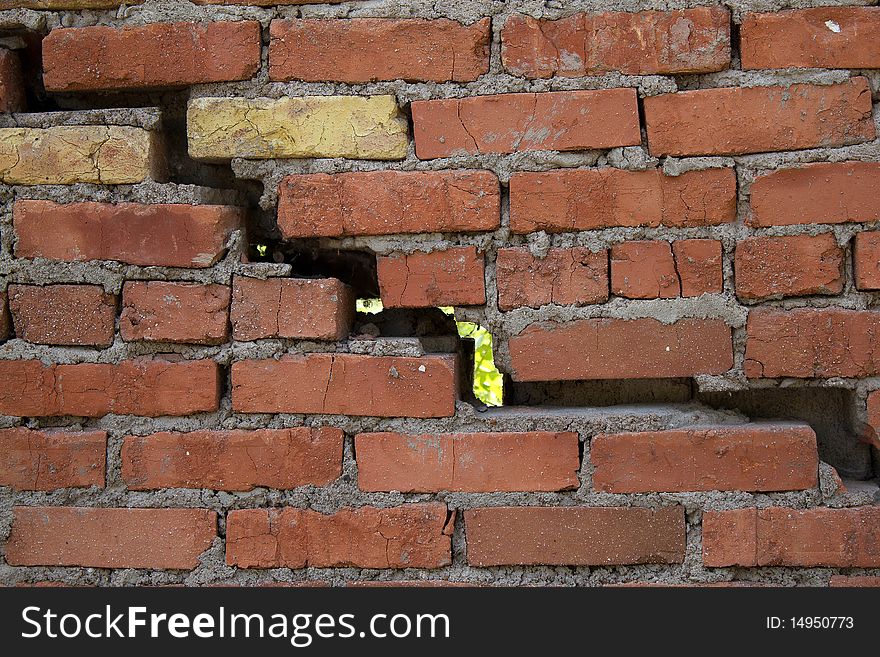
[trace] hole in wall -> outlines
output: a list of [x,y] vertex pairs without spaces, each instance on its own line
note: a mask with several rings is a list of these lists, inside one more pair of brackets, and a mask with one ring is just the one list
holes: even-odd
[[512,405],[531,406],[558,406],[599,407],[628,404],[673,403],[684,403],[692,400],[692,384],[690,379],[676,379],[591,380],[540,382],[522,382],[508,381],[506,390],[508,403]]

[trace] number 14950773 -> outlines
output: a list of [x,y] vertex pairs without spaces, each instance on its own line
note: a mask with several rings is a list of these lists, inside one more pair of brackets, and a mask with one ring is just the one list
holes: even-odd
[[853,617],[841,616],[837,617],[833,616],[795,616],[787,618],[783,618],[769,615],[766,619],[766,629],[782,629],[854,629],[854,621]]

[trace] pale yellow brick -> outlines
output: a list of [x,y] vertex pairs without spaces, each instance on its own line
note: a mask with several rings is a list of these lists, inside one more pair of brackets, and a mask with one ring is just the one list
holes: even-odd
[[89,183],[102,184],[129,184],[141,182],[150,177],[155,161],[153,141],[149,132],[140,128],[125,126],[58,126],[47,128],[0,128],[0,181],[10,184],[28,185]]
[[202,98],[191,100],[188,109],[188,135],[190,156],[197,159],[222,160],[237,157],[255,159],[333,157],[380,160],[404,159],[408,144],[408,126],[392,95],[366,97],[350,96],[318,96],[276,99]]

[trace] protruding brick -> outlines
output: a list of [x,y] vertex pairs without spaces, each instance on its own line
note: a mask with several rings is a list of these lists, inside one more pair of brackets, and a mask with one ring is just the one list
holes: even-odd
[[79,183],[89,183],[106,185],[139,183],[149,179],[161,177],[161,161],[153,136],[144,129],[127,126],[58,126],[46,128],[0,128],[0,182],[15,185],[65,185]]
[[380,80],[398,80],[440,82],[452,81],[461,82],[473,81],[489,70],[490,18],[485,18],[469,26],[445,19],[426,20],[418,19],[398,20],[365,18],[348,20],[297,19],[293,20],[273,20],[270,27],[269,74],[271,80],[303,80],[311,82],[335,81],[349,83],[362,83]]
[[494,230],[500,226],[500,196],[498,179],[493,172],[477,170],[410,171],[385,171],[292,175],[283,179],[279,189],[278,228],[286,238],[313,237],[334,237],[407,233],[458,232],[477,232]]
[[720,241],[708,239],[690,239],[673,241],[672,247],[681,288],[681,297],[696,297],[704,294],[719,293],[723,292],[724,285],[723,262],[723,248]]
[[640,144],[641,139],[635,89],[608,89],[604,90],[503,94],[454,99],[415,101],[411,104],[416,152],[420,160],[467,154],[490,153],[509,153],[540,150],[570,151],[613,148]]
[[219,21],[204,23],[152,23],[141,26],[108,27],[100,26],[53,29],[42,41],[43,80],[47,90],[53,92],[164,88],[250,79],[259,71],[261,56],[260,24],[254,21]]
[[880,375],[880,354],[874,346],[875,336],[880,335],[880,313],[871,311],[856,311],[833,308],[825,309],[803,309],[784,310],[758,309],[750,311],[747,326],[747,338],[744,369],[749,378],[766,378],[789,377],[800,378],[867,377]]
[[474,247],[460,247],[426,253],[417,253],[377,258],[378,277],[383,305],[389,308],[408,308],[469,305],[482,305],[486,303],[484,265],[484,255]]
[[113,343],[115,331],[116,305],[115,295],[105,293],[100,285],[50,285],[46,287],[18,285],[8,287],[9,304],[17,336],[29,342],[52,345],[78,345],[106,347]]
[[880,290],[880,231],[871,231],[873,232],[858,233],[855,238],[853,251],[855,282],[857,288],[861,290]]
[[847,222],[869,222],[880,221],[880,206],[876,201],[880,193],[880,162],[840,162],[808,164],[793,168],[779,170],[757,178],[751,186],[751,213],[747,218],[747,224],[756,227],[799,224],[835,224]]
[[880,68],[880,41],[876,38],[880,28],[880,7],[820,7],[771,13],[748,13],[744,15],[740,31],[742,69],[789,68],[863,69]]
[[344,433],[331,427],[315,428],[300,427],[287,429],[266,429],[250,431],[199,431],[188,433],[162,433],[146,436],[126,436],[122,449],[122,479],[130,490],[146,490],[166,488],[194,488],[233,491],[249,491],[256,487],[291,489],[306,485],[322,486],[330,484],[341,475]]
[[130,281],[125,283],[123,290],[123,308],[120,320],[120,334],[125,341],[207,344],[214,345],[226,342],[229,332],[229,310],[231,293],[229,286],[213,284],[209,285],[155,281],[145,282]]
[[198,557],[209,548],[217,533],[217,513],[202,509],[83,508],[71,507],[20,507],[13,507],[12,529],[6,547],[6,557],[9,564],[19,566],[75,566],[97,568],[136,568],[189,570],[198,566]]
[[395,357],[377,357],[348,354],[314,353],[302,356],[288,356],[278,359],[239,361],[232,365],[232,400],[234,411],[245,413],[291,413],[394,417],[445,417],[454,415],[457,393],[457,370],[455,356]]
[[538,308],[547,304],[570,305],[584,305],[601,303],[607,300],[609,295],[608,270],[608,251],[595,252],[583,247],[564,249],[550,249],[543,258],[534,257],[527,247],[501,248],[497,251],[496,270],[498,293],[498,305],[502,311],[524,306]]
[[68,261],[113,260],[135,265],[198,268],[210,267],[223,256],[227,240],[232,232],[243,227],[245,214],[240,208],[225,206],[194,206],[179,204],[146,205],[130,203],[95,203],[87,202],[62,205],[49,201],[19,200],[14,203],[13,219],[16,234],[15,255],[20,258],[43,258]]
[[344,339],[349,334],[355,311],[355,296],[352,289],[337,279],[300,279],[272,278],[264,280],[236,276],[233,281],[232,323],[234,340],[249,341],[267,338],[311,339],[336,341]]
[[96,486],[104,487],[107,433],[101,431],[75,432],[49,431],[39,431],[22,428],[0,429],[0,486],[8,486],[17,490],[50,491],[58,489]]
[[443,491],[469,492],[554,491],[573,489],[578,486],[578,435],[574,433],[531,432],[527,433],[478,433],[407,435],[396,433],[365,433],[356,435],[355,450],[357,455],[359,488],[365,491],[436,492]]
[[189,154],[193,159],[228,160],[234,158],[267,159],[290,158],[319,158],[338,157],[373,160],[393,160],[405,158],[408,146],[408,126],[398,107],[394,96],[320,96],[269,98],[196,98],[189,102],[187,120]]
[[814,236],[802,235],[773,237],[761,236],[747,238],[737,243],[735,258],[736,293],[739,298],[748,301],[818,294],[838,294],[842,292],[845,280],[843,268],[844,254],[832,232]]
[[509,341],[514,381],[538,381],[691,377],[698,374],[723,374],[733,366],[731,329],[721,320],[682,319],[672,324],[664,324],[654,319],[631,320],[607,319],[585,319],[562,324],[542,323],[532,325]]
[[745,566],[749,567],[760,566],[856,567],[875,568],[880,566],[880,507],[795,509],[779,507],[761,509],[752,508],[727,511],[706,511],[703,516],[703,563],[708,567]]
[[241,568],[361,567],[366,568],[439,568],[451,564],[451,524],[445,503],[415,504],[383,509],[368,507],[341,510],[331,515],[295,508],[234,510],[229,512],[227,519],[227,564]]
[[481,508],[465,511],[465,524],[468,564],[478,567],[508,565],[620,565],[646,563],[680,563],[684,560],[685,542],[685,519],[683,506],[656,509],[629,507],[507,507]]
[[574,15],[558,20],[538,20],[522,14],[515,14],[508,19],[502,30],[502,62],[509,72],[531,78],[595,75],[616,71],[631,75],[703,73],[724,70],[730,63],[730,15],[723,7],[698,7],[690,9],[671,11],[614,12]]
[[836,147],[869,141],[875,138],[870,89],[866,77],[855,77],[844,83],[826,86],[795,84],[788,87],[739,87],[707,89],[666,94],[646,98],[644,102],[649,148],[652,155],[731,155],[772,151],[785,151],[821,147]]
[[611,250],[611,290],[613,294],[633,299],[675,298],[682,294],[671,246],[667,241],[631,241],[614,245]]
[[27,102],[20,58],[16,51],[0,47],[0,112],[4,113],[21,112],[25,111]]
[[0,360],[0,377],[6,384],[0,388],[0,414],[15,416],[63,416],[100,417],[111,413],[121,415],[136,415],[149,417],[190,415],[194,413],[216,411],[219,406],[220,389],[219,370],[216,362],[207,360],[175,362],[143,359],[126,361],[116,364],[82,364],[46,366],[38,360]]
[[736,216],[736,175],[732,168],[712,169],[686,172],[678,176],[666,176],[659,170],[635,171],[604,168],[517,173],[510,178],[510,229],[517,234],[543,230],[550,232],[582,231],[621,226],[658,226],[683,227],[717,225],[734,221]]
[[708,491],[712,490],[766,492],[809,489],[817,485],[819,467],[815,432],[807,425],[792,423],[756,424],[599,435],[590,442],[590,459],[594,467],[593,486],[597,491],[617,493]]

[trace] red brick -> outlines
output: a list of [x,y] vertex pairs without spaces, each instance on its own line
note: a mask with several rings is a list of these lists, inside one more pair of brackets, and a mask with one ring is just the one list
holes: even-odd
[[773,237],[751,237],[738,242],[735,255],[736,294],[740,299],[749,301],[817,294],[838,294],[842,292],[845,282],[843,250],[832,233],[813,236],[804,235]]
[[705,512],[703,518],[703,563],[708,567],[745,566],[781,566],[880,567],[880,507],[845,508],[841,509],[821,508],[803,510],[779,507],[761,509],[752,508],[729,511]]
[[880,28],[880,9],[873,7],[823,7],[770,13],[748,13],[744,15],[740,31],[740,44],[743,69],[781,68],[815,68],[860,69],[880,68],[880,41],[876,38]]
[[436,232],[477,232],[494,230],[500,226],[500,195],[498,179],[493,172],[478,170],[449,170],[433,172],[411,171],[384,171],[294,175],[284,178],[279,189],[278,227],[285,238],[330,237]]
[[723,292],[724,286],[723,261],[723,249],[721,241],[706,239],[690,239],[673,241],[672,247],[681,288],[681,297],[696,297],[704,294],[719,293]]
[[15,202],[13,216],[16,235],[15,255],[20,258],[44,258],[66,261],[114,260],[134,265],[197,268],[211,267],[223,256],[226,242],[232,232],[244,226],[244,212],[239,208],[224,206],[195,206],[179,204],[146,205],[130,203],[95,203],[87,202],[61,205],[48,201],[20,200]]
[[609,295],[608,268],[608,251],[593,252],[587,248],[579,247],[567,249],[550,249],[544,258],[535,258],[526,247],[499,249],[497,253],[496,270],[498,293],[498,305],[502,311],[524,306],[538,308],[547,304],[570,305],[584,305],[601,303],[607,300]]
[[377,357],[348,354],[313,353],[301,356],[288,356],[278,359],[239,361],[232,365],[232,403],[235,411],[245,413],[291,413],[394,417],[445,417],[454,415],[458,378],[455,356],[395,357]]
[[0,292],[0,341],[6,340],[12,333],[12,324],[8,309],[7,296],[7,292]]
[[880,391],[870,392],[867,398],[867,405],[868,421],[871,426],[876,432],[880,432]]
[[724,70],[730,63],[730,16],[726,9],[719,7],[699,7],[676,11],[611,12],[573,15],[559,20],[539,20],[516,13],[508,19],[502,30],[502,62],[510,73],[531,78],[596,75],[616,71],[631,75],[703,73]]
[[557,491],[577,488],[579,464],[578,435],[574,433],[531,432],[527,433],[474,433],[407,435],[396,433],[359,433],[355,439],[359,487],[365,491],[435,492],[444,491],[467,492]]
[[634,299],[676,298],[682,294],[671,246],[667,241],[633,241],[614,245],[611,250],[611,292],[616,295]]
[[225,285],[205,285],[189,283],[173,283],[157,281],[135,282],[125,282],[123,290],[123,308],[120,320],[120,333],[124,341],[134,341],[201,344],[217,345],[226,342],[228,335],[230,296],[230,288]]
[[829,582],[829,586],[834,587],[880,587],[880,576],[855,576],[833,575]]
[[503,94],[454,99],[415,101],[411,104],[416,152],[420,160],[476,153],[509,153],[540,150],[567,151],[602,149],[640,144],[641,138],[635,89],[607,89],[601,90]]
[[465,511],[468,563],[473,566],[528,565],[618,565],[646,563],[683,563],[685,547],[685,520],[683,506],[656,509],[629,507],[511,507],[482,508]]
[[751,186],[751,213],[747,218],[747,224],[756,227],[799,224],[837,224],[847,222],[869,222],[880,221],[880,206],[876,201],[880,193],[880,163],[866,162],[841,162],[808,164],[793,168],[779,170],[757,178]]
[[233,280],[232,322],[234,340],[251,341],[266,338],[312,339],[338,341],[348,336],[355,313],[355,296],[352,289],[337,279],[300,279],[272,278],[264,280],[236,276]]
[[26,111],[26,96],[21,64],[18,52],[4,48],[0,48],[0,112],[5,113]]
[[269,74],[271,81],[302,80],[313,82],[332,81],[350,83],[362,83],[380,80],[396,80],[444,82],[448,81],[465,82],[475,80],[489,70],[490,19],[486,18],[468,26],[447,19],[427,20],[416,19],[398,20],[365,18],[349,20],[323,20],[317,19],[273,20],[270,27]]
[[553,232],[581,231],[622,226],[658,226],[683,227],[717,225],[734,221],[736,216],[736,176],[733,169],[710,169],[687,172],[677,176],[666,176],[660,170],[628,171],[610,168],[517,173],[510,178],[510,227],[514,233],[525,233],[542,230]]
[[853,251],[855,283],[857,288],[861,290],[880,290],[880,231],[860,233],[855,236]]
[[649,149],[652,155],[731,155],[772,151],[785,151],[818,147],[833,147],[869,141],[876,138],[871,109],[871,94],[866,77],[855,77],[844,83],[826,86],[796,84],[786,87],[717,88],[667,94],[646,98],[644,103]]
[[48,491],[58,489],[96,486],[104,487],[107,433],[101,431],[76,432],[49,431],[39,431],[22,428],[0,429],[0,486],[8,486],[17,490]]
[[198,566],[198,557],[209,548],[216,535],[217,513],[202,509],[84,508],[68,507],[13,507],[12,529],[6,548],[6,557],[9,564],[19,566],[75,566],[99,568],[136,568],[189,570]]
[[100,285],[51,285],[43,287],[36,286],[10,285],[8,289],[9,305],[17,336],[32,343],[55,345],[78,345],[106,347],[112,344],[115,332],[116,298],[113,294],[106,294]]
[[597,491],[615,493],[676,492],[697,491],[731,491],[768,492],[809,489],[816,486],[819,467],[815,432],[807,425],[790,423],[735,425],[661,431],[625,433],[595,436],[590,443],[590,459],[594,467],[593,486]]
[[43,78],[46,89],[55,92],[180,87],[207,83],[246,80],[254,76],[260,67],[262,47],[259,22],[253,21],[218,21],[209,23],[153,23],[142,26],[127,26],[120,28],[101,26],[54,29],[43,40]]
[[390,308],[411,308],[468,305],[482,305],[486,303],[484,257],[475,247],[461,247],[440,251],[377,258],[378,278],[383,306]]
[[215,411],[219,408],[220,386],[218,365],[210,360],[176,362],[141,359],[112,364],[43,365],[40,360],[0,360],[0,379],[9,383],[0,389],[0,414],[16,416],[64,416],[99,417],[109,414],[144,416],[148,417],[189,415],[194,413]]
[[229,512],[227,519],[227,564],[244,568],[360,567],[365,568],[439,568],[451,564],[451,524],[445,503],[407,505],[383,509],[368,507],[341,510],[331,515],[325,515],[315,511],[295,508],[235,510]]
[[866,377],[880,375],[880,355],[874,347],[880,333],[880,313],[869,311],[856,311],[832,308],[828,309],[797,309],[783,310],[759,309],[750,311],[747,326],[747,338],[744,369],[749,378],[767,378],[788,377],[801,378]]
[[194,488],[233,491],[248,491],[258,487],[289,489],[310,485],[323,486],[331,483],[341,475],[344,433],[339,429],[298,427],[287,429],[265,429],[250,431],[199,431],[188,433],[165,432],[147,436],[126,436],[122,449],[122,479],[130,490],[148,490],[166,488]]
[[[654,319],[632,320],[606,319],[586,319],[559,324],[547,323],[532,325],[509,341],[513,380],[518,381],[537,381],[690,377],[699,374],[723,374],[733,367],[731,330],[722,320],[682,319],[673,324],[664,324]],[[584,345],[592,345],[588,351]]]

